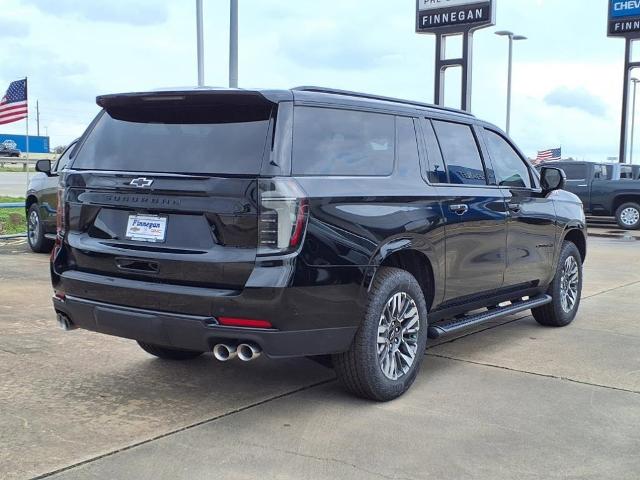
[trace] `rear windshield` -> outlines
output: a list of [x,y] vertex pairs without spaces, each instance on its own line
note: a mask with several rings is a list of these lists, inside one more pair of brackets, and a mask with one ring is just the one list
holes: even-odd
[[74,159],[73,168],[78,169],[207,174],[259,174],[273,108],[267,106],[174,105],[139,105],[102,112],[97,122]]

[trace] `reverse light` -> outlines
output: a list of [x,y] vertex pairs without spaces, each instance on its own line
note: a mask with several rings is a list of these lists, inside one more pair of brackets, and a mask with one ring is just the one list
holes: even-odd
[[230,317],[218,317],[218,321],[220,325],[227,326],[232,326],[250,328],[272,328],[271,322],[265,320],[249,319]]
[[258,255],[286,254],[296,250],[302,242],[306,228],[308,213],[308,198],[300,186],[295,180],[286,178],[277,178],[259,180],[260,211],[259,216]]

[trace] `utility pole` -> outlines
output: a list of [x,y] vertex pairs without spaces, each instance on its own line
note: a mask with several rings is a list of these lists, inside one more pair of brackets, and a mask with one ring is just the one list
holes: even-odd
[[196,0],[196,10],[197,32],[197,58],[198,80],[198,87],[204,87],[204,56],[203,49],[204,51],[203,30],[203,0]]
[[40,101],[36,100],[36,112],[37,130],[37,136],[40,136],[40,117],[39,106],[39,102]]
[[229,52],[229,88],[238,88],[238,0],[230,0],[230,29]]

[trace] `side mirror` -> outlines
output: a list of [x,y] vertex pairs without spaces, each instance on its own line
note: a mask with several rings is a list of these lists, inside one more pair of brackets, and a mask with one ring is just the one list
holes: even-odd
[[52,176],[51,169],[51,161],[49,160],[38,160],[36,163],[35,170],[39,172],[45,173],[48,176]]
[[546,194],[556,190],[564,189],[565,184],[566,180],[566,176],[564,172],[561,168],[551,167],[547,167],[545,166],[541,168],[541,185],[544,192]]

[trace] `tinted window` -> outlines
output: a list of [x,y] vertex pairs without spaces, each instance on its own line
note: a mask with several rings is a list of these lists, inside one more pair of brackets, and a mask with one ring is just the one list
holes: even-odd
[[391,115],[357,111],[307,107],[296,107],[294,115],[293,151],[293,173],[300,175],[388,175],[392,173],[395,155],[395,117]]
[[397,155],[399,167],[403,170],[412,171],[412,166],[419,165],[419,158],[417,138],[413,119],[405,117],[396,117],[397,143]]
[[566,173],[567,180],[585,180],[587,177],[587,166],[583,164],[574,165],[568,164],[563,164],[558,166]]
[[487,184],[483,165],[474,135],[470,126],[462,124],[440,121],[433,121],[434,128],[436,133],[442,154],[447,167],[450,183],[459,184],[483,185]]
[[255,174],[259,173],[266,142],[271,108],[264,107],[199,105],[121,107],[117,112],[104,112],[87,138],[80,151],[75,154],[74,168],[83,169],[189,173]]
[[492,163],[497,184],[501,186],[531,188],[531,182],[529,169],[521,158],[508,142],[502,137],[493,131],[485,130],[488,150],[491,157]]
[[449,183],[446,169],[440,148],[439,148],[433,127],[430,121],[426,121],[422,123],[424,130],[425,141],[428,148],[428,162],[426,166],[426,178],[431,183]]

